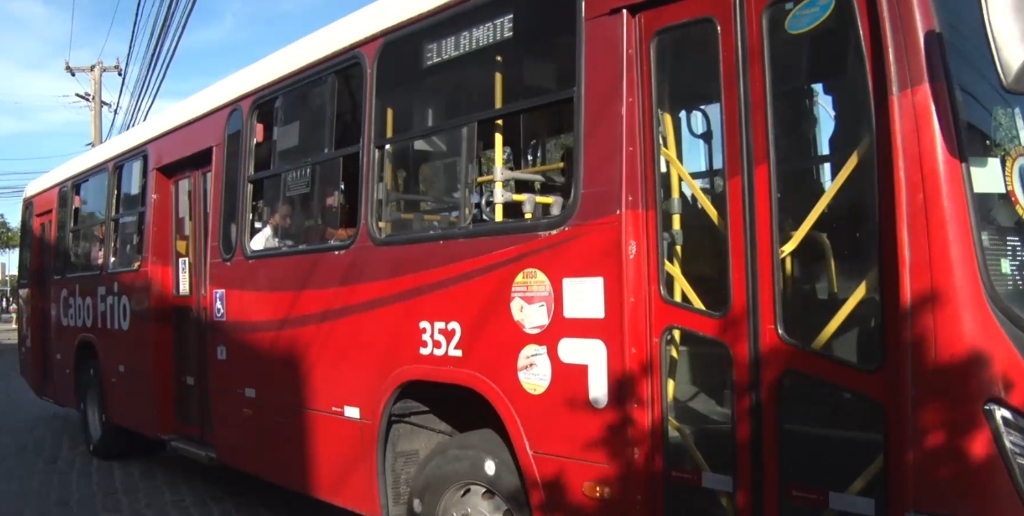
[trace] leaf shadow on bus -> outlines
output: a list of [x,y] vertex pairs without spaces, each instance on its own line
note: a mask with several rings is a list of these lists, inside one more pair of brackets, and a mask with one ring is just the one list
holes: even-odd
[[[992,445],[994,438],[979,404],[998,393],[1010,399],[1016,382],[994,365],[994,356],[979,342],[967,347],[971,351],[942,358],[936,354],[930,297],[915,299],[912,310],[889,318],[907,326],[902,337],[891,323],[884,362],[877,372],[859,372],[823,357],[813,370],[801,373],[816,380],[802,386],[838,387],[848,383],[884,381],[883,399],[861,400],[865,413],[833,414],[847,407],[798,406],[814,414],[805,418],[782,406],[781,387],[785,379],[768,385],[758,401],[760,431],[736,420],[751,413],[751,393],[736,386],[735,410],[727,423],[690,418],[681,406],[702,396],[720,399],[721,391],[689,392],[687,400],[679,400],[678,383],[674,416],[681,425],[676,432],[667,420],[648,430],[647,419],[661,411],[642,409],[659,385],[649,383],[646,371],[654,371],[647,362],[611,381],[608,422],[597,435],[580,444],[582,450],[600,452],[606,459],[607,475],[586,480],[607,488],[607,499],[587,499],[578,478],[562,473],[528,486],[543,491],[543,514],[576,516],[614,507],[615,514],[633,514],[660,495],[665,500],[664,514],[728,515],[749,512],[753,507],[780,504],[784,514],[821,514],[828,509],[828,492],[855,495],[876,501],[876,514],[884,514],[886,505],[910,510],[909,491],[918,492],[915,509],[953,514],[968,513],[986,489],[1001,496],[987,506],[1007,515],[1020,508],[1005,467]],[[789,370],[791,349],[761,355],[760,366],[773,370]],[[730,324],[722,339],[734,342],[746,342],[745,317]],[[586,400],[566,406],[567,412],[586,413],[578,419],[589,420],[595,409]],[[796,491],[824,493],[824,500],[801,502]],[[878,410],[878,427],[871,426],[870,405]],[[752,485],[764,490],[758,500],[751,499]],[[723,379],[704,376],[705,386]],[[751,469],[751,452],[762,459]],[[772,424],[782,432],[763,430]],[[627,493],[636,499],[623,499],[620,493]],[[846,367],[850,372],[829,375]]]

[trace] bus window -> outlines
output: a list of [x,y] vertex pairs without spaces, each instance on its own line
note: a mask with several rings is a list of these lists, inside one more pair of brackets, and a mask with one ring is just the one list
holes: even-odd
[[[725,312],[729,302],[728,239],[726,223],[726,183],[723,154],[721,69],[717,26],[714,21],[708,20],[669,29],[655,37],[653,53],[654,118],[657,147],[658,192],[663,210],[658,220],[663,243],[660,247],[663,273],[661,281],[663,295],[674,302],[717,313]],[[692,48],[702,48],[703,52],[692,52]]]
[[[20,225],[20,235],[19,256],[17,276],[19,286],[29,286],[30,274],[29,268],[32,262],[32,255],[33,239],[34,235],[33,226],[34,211],[32,202],[30,200],[24,207]],[[47,237],[44,235],[40,235],[44,243]]]
[[237,238],[237,222],[239,183],[241,178],[242,138],[242,131],[243,127],[242,112],[238,107],[229,114],[226,126],[221,216],[220,239],[220,251],[222,260],[228,260],[234,255]]
[[[989,293],[1004,315],[1020,327],[1024,327],[1024,201],[1024,95],[1015,95],[1003,88],[991,51],[981,3],[936,0],[934,5],[952,83],[954,109],[958,117],[960,137],[959,157],[968,167],[967,179],[977,244],[981,250],[981,269],[989,284]],[[1018,343],[1018,349],[1024,352],[1024,347]]]
[[253,169],[250,178],[249,250],[256,252],[340,243],[353,240],[358,223],[363,109],[363,68],[359,65],[349,65],[334,73],[308,81],[257,105],[253,117]]
[[70,257],[69,270],[70,274],[97,272],[101,270],[104,261],[106,236],[105,229],[108,201],[108,171],[104,170],[72,185],[72,207],[70,235]]
[[496,0],[421,28],[385,44],[379,55],[375,113],[376,180],[374,216],[376,229],[382,236],[418,233],[433,233],[486,225],[548,219],[559,216],[573,197],[574,176],[577,3],[556,1],[539,10],[528,0]]
[[146,157],[140,156],[117,166],[113,210],[110,227],[112,237],[110,270],[134,269],[139,267],[141,262],[146,203]]
[[789,32],[786,21],[795,4],[787,1],[774,4],[765,12],[769,75],[772,176],[775,192],[775,240],[778,247],[780,331],[785,341],[867,369],[879,366],[882,356],[878,286],[879,244],[878,199],[873,106],[859,19],[854,0],[839,0],[830,15],[811,29]]
[[66,186],[61,186],[58,191],[58,198],[56,218],[56,240],[54,248],[54,277],[60,277],[64,275],[66,266],[69,262],[68,253],[68,218],[70,209],[69,196],[69,188]]

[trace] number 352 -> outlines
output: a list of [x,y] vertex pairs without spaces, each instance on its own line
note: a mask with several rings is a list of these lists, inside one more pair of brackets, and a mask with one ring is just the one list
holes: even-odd
[[419,327],[423,344],[419,349],[420,355],[427,355],[459,357],[463,356],[462,350],[458,348],[462,332],[461,325],[456,321],[445,322],[441,321],[420,321]]

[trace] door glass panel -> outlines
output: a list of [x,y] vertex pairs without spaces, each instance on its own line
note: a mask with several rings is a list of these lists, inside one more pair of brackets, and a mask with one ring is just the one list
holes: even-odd
[[671,328],[663,336],[664,398],[667,402],[664,408],[663,434],[665,443],[666,501],[667,514],[733,515],[733,486],[735,474],[735,436],[733,430],[733,360],[728,346],[721,342],[681,328]]
[[873,106],[860,25],[855,0],[837,0],[833,10],[817,24],[806,28],[807,16],[789,18],[798,2],[782,2],[771,5],[764,14],[768,54],[773,185],[775,192],[775,241],[780,248],[776,258],[781,275],[779,329],[785,341],[867,369],[879,366],[882,356],[878,286],[879,228]]
[[192,178],[187,178],[177,182],[174,187],[175,191],[174,243],[175,287],[176,295],[191,295],[191,276],[190,249],[192,233]]
[[818,516],[829,510],[838,515],[886,515],[884,452],[885,409],[879,403],[803,374],[791,372],[783,376],[779,395],[782,429],[779,470],[782,487],[782,514],[797,516]]
[[662,264],[661,285],[663,296],[676,303],[716,313],[724,313],[729,303],[728,245],[726,227],[725,173],[723,159],[722,102],[719,30],[715,21],[706,19],[663,30],[653,40],[653,74],[655,133],[658,138],[656,171],[658,175],[660,254]]
[[202,256],[204,267],[208,262],[208,255],[209,247],[208,243],[210,231],[210,206],[211,184],[211,172],[206,172],[202,174],[203,180],[203,208],[202,215],[203,241],[199,244],[202,251]]

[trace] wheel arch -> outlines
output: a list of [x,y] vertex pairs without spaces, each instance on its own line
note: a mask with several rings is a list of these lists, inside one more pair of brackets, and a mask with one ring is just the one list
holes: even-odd
[[489,407],[496,418],[494,422],[500,424],[500,428],[494,428],[505,440],[518,466],[531,505],[538,506],[542,497],[539,474],[533,461],[518,417],[508,400],[493,383],[481,375],[469,371],[435,367],[413,366],[398,371],[387,381],[381,391],[382,402],[376,415],[376,454],[375,461],[378,495],[383,514],[387,516],[389,504],[389,486],[387,480],[387,469],[389,465],[386,457],[392,411],[400,401],[425,389],[458,390],[470,396],[475,396]]

